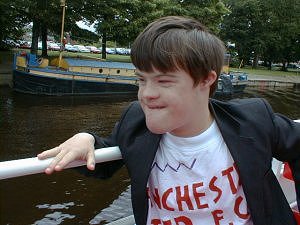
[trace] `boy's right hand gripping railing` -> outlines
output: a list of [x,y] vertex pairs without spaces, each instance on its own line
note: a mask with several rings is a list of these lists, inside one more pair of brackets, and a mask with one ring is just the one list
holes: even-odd
[[[36,157],[28,158],[15,160],[7,161],[0,162],[0,180],[9,178],[16,177],[33,174],[43,173],[50,164],[53,158],[49,158],[44,160],[40,160]],[[95,162],[98,163],[122,159],[121,153],[119,147],[111,147],[99,149],[95,149]],[[75,161],[71,163],[65,168],[71,168],[86,165],[86,161]]]

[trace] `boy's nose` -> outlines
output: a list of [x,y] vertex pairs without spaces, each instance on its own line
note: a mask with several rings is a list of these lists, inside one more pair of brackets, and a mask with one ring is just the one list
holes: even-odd
[[146,82],[148,83],[144,85],[139,87],[139,94],[142,96],[140,97],[151,99],[157,98],[159,96],[159,92],[155,86],[149,82]]

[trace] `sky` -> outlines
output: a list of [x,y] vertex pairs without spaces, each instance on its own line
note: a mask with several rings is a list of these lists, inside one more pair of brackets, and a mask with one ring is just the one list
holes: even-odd
[[95,32],[95,26],[94,28],[95,23],[91,24],[90,26],[85,23],[85,22],[81,20],[82,21],[77,21],[76,23],[80,28],[85,29],[90,31]]

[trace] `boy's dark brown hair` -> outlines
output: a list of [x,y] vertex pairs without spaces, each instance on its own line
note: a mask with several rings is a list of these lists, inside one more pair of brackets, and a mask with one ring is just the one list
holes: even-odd
[[[192,77],[196,86],[199,83],[201,79],[205,78],[211,70],[216,71],[218,78],[222,69],[225,51],[224,45],[222,41],[214,35],[204,26],[201,23],[194,19],[184,17],[172,16],[167,16],[159,19],[149,24],[139,35],[134,42],[131,49],[131,59],[136,68],[142,71],[149,72],[153,72],[153,68],[165,73],[174,71],[178,69],[182,69]],[[213,94],[216,88],[218,79],[211,87],[210,92],[210,96]]]

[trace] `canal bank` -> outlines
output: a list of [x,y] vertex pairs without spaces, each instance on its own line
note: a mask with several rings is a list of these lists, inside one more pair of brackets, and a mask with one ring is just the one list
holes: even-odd
[[13,57],[13,53],[10,51],[1,51],[0,56],[0,86],[11,86],[12,84],[12,71]]
[[11,86],[12,84],[12,69],[11,65],[4,64],[0,64],[0,86]]
[[296,85],[300,85],[300,76],[294,75],[281,75],[283,76],[261,75],[249,74],[248,77],[248,85],[251,86],[257,86],[262,87],[260,86],[273,87],[278,87],[283,86],[292,87]]
[[[248,74],[248,85],[251,86],[264,86],[271,87],[286,86],[293,87],[296,83],[296,85],[300,85],[300,75],[262,75]],[[3,57],[0,61],[0,86],[12,86],[12,64],[11,57],[6,57],[4,60]]]
[[[257,86],[262,87],[260,86],[272,87],[276,87],[285,86],[292,87],[295,85],[300,85],[300,76],[291,75],[287,76],[280,76],[260,75],[255,75],[251,74],[249,75],[248,76],[248,85],[251,86]],[[4,65],[0,65],[0,86],[12,86],[12,70],[10,66]]]

